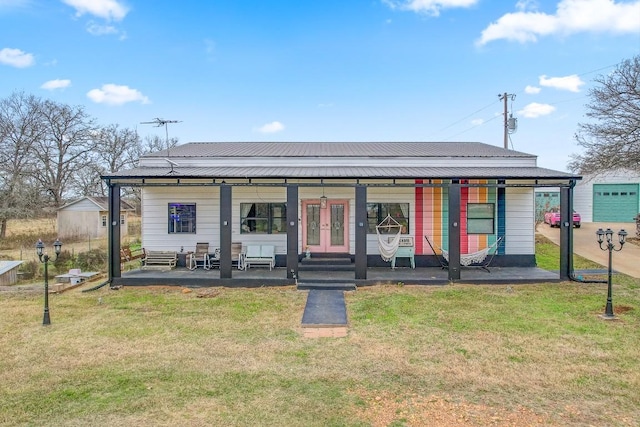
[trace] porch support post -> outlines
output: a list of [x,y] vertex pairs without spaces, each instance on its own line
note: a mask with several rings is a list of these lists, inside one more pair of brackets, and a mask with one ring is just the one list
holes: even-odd
[[367,279],[367,187],[363,185],[357,185],[355,188],[355,245],[355,279]]
[[108,188],[109,194],[109,200],[108,204],[109,212],[108,245],[109,258],[108,278],[110,282],[114,277],[121,277],[120,255],[121,243],[120,209],[121,202],[120,185],[119,184],[109,184]]
[[572,186],[560,188],[560,269],[559,276],[560,280],[569,280],[572,272],[573,236],[573,184]]
[[232,278],[232,265],[231,252],[232,230],[232,187],[226,184],[222,184],[220,187],[220,252],[220,278]]
[[287,278],[290,279],[294,279],[298,277],[298,255],[299,251],[298,244],[298,234],[299,224],[298,219],[299,215],[298,210],[298,197],[299,189],[298,185],[290,184],[287,187],[287,205],[286,212],[287,230],[287,252],[286,256]]
[[448,273],[448,280],[453,281],[460,280],[460,223],[461,201],[461,187],[457,180],[453,180],[449,186],[448,193],[449,237],[448,242],[449,250]]

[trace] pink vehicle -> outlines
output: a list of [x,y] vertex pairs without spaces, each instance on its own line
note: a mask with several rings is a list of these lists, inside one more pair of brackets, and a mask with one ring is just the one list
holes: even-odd
[[[550,227],[560,227],[560,212],[558,208],[554,208],[544,214],[544,222],[550,225]],[[574,211],[573,214],[573,223],[575,228],[580,228],[581,224],[581,218],[580,214]]]

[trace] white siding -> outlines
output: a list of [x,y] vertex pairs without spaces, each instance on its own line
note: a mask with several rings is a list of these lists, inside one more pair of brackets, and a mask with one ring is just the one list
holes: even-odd
[[[219,247],[219,189],[215,186],[198,187],[145,187],[142,192],[142,244],[147,249],[158,250],[193,251],[197,242],[208,242],[212,248]],[[506,254],[533,254],[535,250],[535,224],[534,213],[535,201],[533,188],[506,188],[506,235],[505,248]],[[286,233],[278,234],[240,234],[240,203],[286,203],[286,189],[282,187],[254,187],[232,187],[232,241],[241,241],[245,246],[252,243],[259,244],[272,244],[276,246],[276,254],[286,254]],[[415,202],[414,189],[410,187],[372,187],[367,190],[367,203],[409,203],[410,229],[409,235],[414,236],[415,226]],[[196,203],[197,232],[193,234],[168,234],[168,203]],[[324,187],[324,194],[327,198],[347,200],[349,205],[349,253],[355,254],[355,191],[353,187]],[[322,187],[299,187],[299,215],[302,216],[301,200],[320,198],[323,194]],[[377,238],[376,234],[368,234],[367,239],[367,254],[379,254]],[[298,247],[302,248],[302,225],[300,220],[298,235]]]
[[[195,250],[196,242],[209,242],[211,247],[219,247],[219,188],[214,186],[204,187],[147,187],[142,190],[142,246],[150,250],[169,250],[180,251],[182,247],[185,252]],[[174,234],[168,234],[168,203],[196,203],[196,234],[191,234],[184,233]]]
[[529,255],[535,253],[535,199],[533,189],[528,187],[510,187],[506,189],[506,211],[505,226],[506,230],[505,243],[505,254],[512,255],[517,255],[524,254]]
[[582,222],[593,222],[593,184],[619,184],[640,183],[640,176],[636,173],[620,170],[609,173],[596,176],[586,176],[579,182],[574,189],[574,208],[581,216]]
[[90,200],[85,198],[78,201],[67,206],[65,206],[63,210],[68,211],[90,211],[95,212],[100,211],[100,207]]
[[286,203],[286,188],[281,187],[257,186],[255,187],[233,187],[232,192],[232,242],[243,242],[243,247],[249,244],[268,244],[275,245],[276,250],[276,254],[286,254],[286,244],[287,234],[283,232],[279,234],[253,234],[249,233],[243,234],[240,233],[240,219],[241,215],[240,208],[241,203]]

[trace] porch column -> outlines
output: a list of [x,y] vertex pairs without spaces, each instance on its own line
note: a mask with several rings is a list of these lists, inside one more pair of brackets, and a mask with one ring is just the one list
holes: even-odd
[[559,278],[562,280],[569,280],[573,269],[573,218],[573,186],[575,183],[568,187],[560,187],[560,267]]
[[[503,185],[507,182],[504,180],[498,180],[497,197],[497,232],[496,237],[503,236],[506,238],[506,189]],[[502,243],[496,250],[499,255],[504,255],[506,251],[505,249],[506,245]]]
[[453,281],[460,280],[460,223],[461,201],[461,187],[457,180],[453,180],[449,186],[448,193],[449,236],[448,243],[449,252],[448,269],[448,280]]
[[113,277],[121,277],[120,255],[121,243],[120,209],[121,202],[120,185],[109,183],[109,206],[108,204],[109,214],[108,243],[109,264],[108,279],[110,282]]
[[367,187],[363,185],[357,185],[355,188],[355,249],[355,279],[367,279]]
[[298,244],[298,232],[299,224],[298,219],[299,215],[298,210],[298,197],[299,189],[298,185],[289,184],[291,185],[287,185],[287,205],[286,209],[287,233],[287,251],[286,255],[287,279],[293,279],[298,277],[298,255],[299,251]]
[[220,278],[232,278],[232,264],[231,253],[232,231],[232,187],[223,183],[220,187]]

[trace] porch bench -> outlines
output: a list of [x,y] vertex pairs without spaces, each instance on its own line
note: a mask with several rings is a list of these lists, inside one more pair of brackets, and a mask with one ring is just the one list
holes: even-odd
[[133,251],[128,247],[123,247],[120,251],[120,259],[121,265],[129,261],[131,261],[144,258],[145,256],[144,248],[137,250]]
[[246,270],[252,265],[268,265],[271,271],[275,266],[275,245],[248,245],[245,252],[243,260],[243,265]]
[[177,261],[177,252],[173,251],[144,251],[145,255],[142,259],[142,269],[151,269],[170,270],[176,267]]

